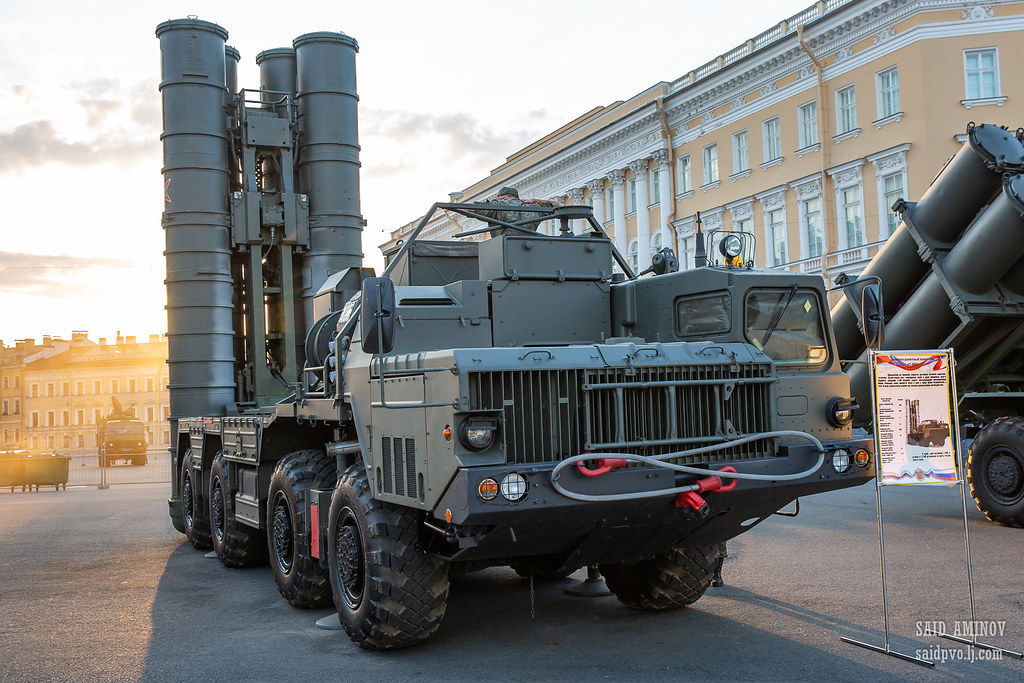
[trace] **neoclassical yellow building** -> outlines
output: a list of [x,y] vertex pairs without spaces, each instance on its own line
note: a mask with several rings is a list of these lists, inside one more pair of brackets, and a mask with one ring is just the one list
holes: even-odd
[[[590,204],[621,252],[641,271],[661,245],[676,247],[683,267],[692,267],[697,212],[705,230],[742,230],[755,235],[757,265],[823,274],[829,281],[840,273],[858,274],[898,223],[889,208],[898,197],[918,200],[942,165],[963,143],[968,122],[1024,126],[1024,83],[1017,77],[1024,63],[1024,3],[995,1],[980,3],[944,0],[828,0],[820,2],[672,81],[654,84],[631,98],[589,112],[511,156],[488,177],[453,195],[451,201],[472,202],[491,200],[502,185],[516,186],[523,197],[554,198],[570,203]],[[425,236],[439,240],[472,226],[441,218],[428,227]],[[386,253],[412,230],[414,222],[395,230],[382,248]]]
[[20,340],[14,347],[3,349],[3,364],[0,374],[1,400],[4,413],[0,428],[0,449],[25,448],[34,451],[94,451],[97,422],[111,413],[113,396],[146,424],[150,446],[162,446],[169,443],[167,420],[169,409],[166,338],[152,334],[147,342],[119,335],[111,344],[104,338],[97,343],[89,340],[86,332],[74,332],[70,340],[46,337],[40,346],[32,340]]

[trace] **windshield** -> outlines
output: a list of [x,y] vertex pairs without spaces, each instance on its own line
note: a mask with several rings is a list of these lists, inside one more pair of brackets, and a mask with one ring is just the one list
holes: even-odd
[[766,289],[750,291],[747,295],[744,320],[746,338],[780,365],[819,365],[826,362],[828,355],[820,302],[816,291],[812,289],[802,289],[795,286],[787,289]]
[[144,429],[144,425],[140,422],[117,421],[113,421],[107,424],[107,430],[108,434],[112,434],[128,436],[135,436],[143,433]]

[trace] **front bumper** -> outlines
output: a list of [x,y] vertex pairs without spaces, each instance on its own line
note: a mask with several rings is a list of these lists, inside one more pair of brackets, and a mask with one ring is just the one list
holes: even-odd
[[[740,481],[732,491],[703,493],[711,511],[703,516],[686,507],[676,507],[674,494],[626,501],[582,502],[565,497],[551,486],[552,464],[466,468],[458,472],[433,512],[439,526],[447,530],[452,561],[499,561],[511,558],[544,555],[564,557],[565,568],[605,562],[637,562],[676,546],[713,544],[739,535],[799,497],[859,485],[875,478],[874,454],[867,468],[854,466],[841,475],[835,471],[827,454],[822,464],[802,478],[790,481]],[[591,495],[661,490],[689,484],[699,478],[659,468],[631,468],[614,470],[595,478],[584,477],[571,467],[561,471],[559,483],[570,491]],[[782,456],[762,460],[715,464],[714,470],[731,463],[740,473],[785,475],[811,469],[819,455],[812,446],[796,445],[782,448]],[[476,492],[482,479],[492,478],[499,482],[512,471],[527,479],[527,495],[515,504],[500,496],[485,502]],[[825,444],[829,452],[835,448],[873,450],[869,439]]]

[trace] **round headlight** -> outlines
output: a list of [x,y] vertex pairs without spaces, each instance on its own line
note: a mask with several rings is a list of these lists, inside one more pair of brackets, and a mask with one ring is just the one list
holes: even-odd
[[462,445],[468,449],[475,451],[485,451],[493,445],[497,426],[497,418],[469,418],[462,423],[459,434]]
[[848,451],[842,449],[838,449],[832,453],[832,464],[833,468],[837,473],[842,474],[848,471],[851,466],[851,459]]
[[719,247],[722,255],[729,258],[733,258],[738,257],[742,249],[742,240],[738,235],[733,234],[725,236],[720,242]]
[[525,497],[527,490],[527,483],[525,479],[517,473],[510,473],[503,478],[500,484],[500,489],[503,496],[511,502],[516,502],[521,500]]
[[829,401],[826,407],[826,417],[829,423],[834,427],[843,427],[849,424],[853,420],[854,410],[858,407],[855,403],[854,399],[846,399],[838,397],[833,397]]

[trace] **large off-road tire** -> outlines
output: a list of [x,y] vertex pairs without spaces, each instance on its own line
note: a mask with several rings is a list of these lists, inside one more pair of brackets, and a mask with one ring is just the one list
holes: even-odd
[[220,562],[226,567],[235,568],[255,566],[267,562],[267,544],[265,534],[259,529],[237,522],[234,515],[233,493],[228,475],[228,464],[223,454],[219,453],[212,464],[208,491],[209,515],[212,545]]
[[698,600],[709,587],[718,557],[717,545],[674,548],[649,560],[634,564],[612,564],[599,566],[608,587],[620,601],[633,608],[652,611],[670,610],[684,607]]
[[1003,418],[992,423],[980,431],[970,447],[967,468],[967,478],[972,496],[978,508],[991,521],[1010,527],[1024,527],[1024,420],[1017,418]]
[[180,487],[182,512],[186,538],[196,549],[207,550],[212,547],[211,533],[209,521],[198,500],[199,485],[195,480],[190,464],[193,453],[189,449],[183,457],[180,473]]
[[332,497],[330,509],[328,543],[331,587],[342,625],[352,640],[366,649],[387,650],[413,645],[430,637],[438,628],[444,615],[449,588],[448,562],[444,558],[424,552],[418,541],[418,514],[413,510],[378,501],[373,497],[363,464],[357,462],[342,475]]
[[307,522],[308,496],[311,489],[332,490],[337,478],[335,459],[328,457],[321,449],[294,451],[278,462],[270,482],[268,498],[267,527],[267,544],[270,555],[270,562],[279,591],[288,603],[301,608],[325,607],[331,605],[331,591],[327,572],[311,554],[310,535],[306,532]]

